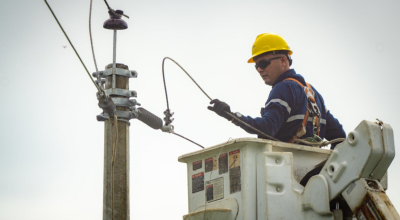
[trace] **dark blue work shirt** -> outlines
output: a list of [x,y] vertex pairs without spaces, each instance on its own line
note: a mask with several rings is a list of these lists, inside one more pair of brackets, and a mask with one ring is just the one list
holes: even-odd
[[[250,125],[284,142],[288,142],[296,133],[304,118],[307,110],[307,97],[302,87],[293,81],[283,81],[288,78],[294,78],[305,86],[306,86],[306,82],[302,76],[298,74],[292,69],[290,69],[282,74],[277,80],[273,86],[264,108],[261,113],[261,117],[253,118],[249,116],[242,116],[241,119]],[[320,122],[320,136],[322,139],[331,140],[338,138],[346,138],[346,134],[338,120],[334,117],[326,107],[322,97],[314,87],[312,87],[316,101],[321,113]],[[306,134],[300,138],[313,137],[313,132],[312,117],[309,117],[306,129]],[[237,124],[249,133],[255,134],[255,132],[239,124]],[[335,145],[333,143],[332,149]]]

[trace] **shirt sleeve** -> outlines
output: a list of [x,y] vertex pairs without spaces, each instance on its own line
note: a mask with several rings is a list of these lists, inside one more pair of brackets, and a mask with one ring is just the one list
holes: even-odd
[[[288,83],[280,83],[274,86],[265,105],[265,107],[261,114],[262,117],[253,118],[249,116],[242,116],[241,119],[248,124],[267,134],[274,137],[277,132],[287,120],[289,116],[292,109],[294,99],[291,85]],[[247,132],[253,134],[257,134],[256,132],[249,128],[238,123],[234,123],[244,129]]]

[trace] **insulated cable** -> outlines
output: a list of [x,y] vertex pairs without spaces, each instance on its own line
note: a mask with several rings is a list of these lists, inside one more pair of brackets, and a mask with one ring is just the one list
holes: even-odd
[[236,120],[241,124],[250,129],[251,129],[256,132],[260,135],[261,135],[270,139],[273,140],[283,142],[278,139],[271,136],[259,130],[243,121],[237,117],[233,114],[229,112],[224,112],[226,113],[232,117],[233,117],[233,120],[231,121]]
[[[118,15],[118,16],[121,14],[118,14],[115,12],[116,11],[111,8],[106,0],[104,0],[105,3],[109,11],[113,13],[114,15]],[[124,14],[121,15],[124,16],[129,19],[129,16],[128,16]]]
[[101,88],[97,85],[91,76],[89,72],[81,58],[73,45],[68,36],[62,27],[56,16],[50,6],[47,2],[47,0],[44,0],[49,9],[54,17],[59,26],[67,39],[74,51],[79,59],[81,63],[85,69],[89,77],[95,86],[97,88],[98,92],[102,92]]
[[[169,59],[170,60],[180,67],[186,74],[197,86],[210,101],[213,99],[198,85],[198,84],[190,75],[185,69],[174,60],[168,57],[166,57],[163,59],[162,66],[162,71],[164,86],[166,98],[167,108],[167,112],[169,109],[169,105],[167,91],[165,78],[164,69],[164,63],[166,59]],[[281,141],[255,128],[238,118],[233,114],[229,112],[224,112],[226,113],[232,117],[233,117],[233,120],[235,120],[239,122],[239,123],[261,135],[272,140],[279,141]]]
[[163,126],[163,124],[162,119],[150,112],[142,107],[138,107],[140,108],[137,108],[137,119],[152,128],[157,130],[160,129],[165,132],[171,133],[176,135],[197,145],[204,149],[204,147],[197,143],[181,135],[174,132],[173,127],[172,125],[167,126],[169,125]]
[[346,138],[339,138],[329,141],[315,142],[311,142],[301,139],[294,139],[293,142],[296,143],[301,143],[313,146],[314,147],[320,147],[327,146],[327,145],[339,142],[342,142],[346,140]]
[[[98,71],[98,69],[96,60],[94,50],[93,42],[92,38],[91,25],[91,18],[92,8],[92,4],[93,0],[90,0],[90,4],[89,19],[89,31],[91,46],[93,58],[94,63],[96,71],[97,73]],[[101,83],[100,81],[97,83]]]
[[162,66],[162,70],[164,86],[166,98],[167,108],[168,111],[169,109],[169,105],[167,91],[165,78],[164,69],[164,64],[166,59],[168,59],[170,60],[180,67],[186,74],[197,86],[203,93],[205,95],[211,100],[213,100],[210,97],[197,83],[189,74],[183,67],[174,60],[168,57],[166,57],[163,59]]
[[176,135],[182,138],[195,144],[204,149],[205,148],[201,145],[183,136],[178,134],[173,131],[172,133],[171,131],[171,133]]
[[106,0],[104,0],[105,3],[108,9],[111,10],[111,8]]

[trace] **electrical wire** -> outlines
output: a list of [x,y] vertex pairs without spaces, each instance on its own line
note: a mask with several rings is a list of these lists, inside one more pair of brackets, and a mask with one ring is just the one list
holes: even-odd
[[105,0],[104,1],[106,5],[109,10],[112,10],[107,1]]
[[163,59],[162,66],[162,72],[164,84],[165,94],[166,96],[167,108],[169,111],[169,105],[167,91],[165,78],[164,67],[165,60],[168,59],[170,60],[180,67],[186,74],[196,85],[203,93],[205,95],[211,100],[213,100],[210,97],[197,83],[183,67],[178,63],[174,60],[168,57],[166,57]]
[[[113,13],[113,14],[118,16],[120,15],[116,13],[115,10],[114,10],[111,8],[106,0],[104,0],[105,3],[109,11]],[[128,16],[124,14],[121,14],[124,16],[129,19],[129,16]]]
[[55,19],[65,36],[73,49],[87,73],[92,82],[100,93],[102,91],[101,89],[95,82],[91,76],[89,72],[81,58],[73,45],[68,36],[62,27],[56,16],[47,1],[48,0],[44,0],[44,1],[48,7]]
[[195,144],[204,149],[205,148],[201,145],[185,137],[174,132],[171,132],[171,133],[176,135],[186,140]]
[[[117,151],[118,135],[118,119],[116,114],[115,113],[112,119],[111,119],[109,115],[109,120],[111,124],[111,137],[112,153],[111,164],[112,168],[111,175],[111,219],[114,219],[114,170]],[[92,4],[93,0],[90,0],[89,21],[89,31],[91,47],[95,68],[97,73],[99,72],[98,69],[96,60],[95,55],[93,43],[91,28],[91,24]],[[99,73],[98,75],[98,82],[101,89],[103,92],[103,89],[101,85],[101,78]],[[109,7],[107,3],[106,3],[108,7]]]
[[[98,71],[97,63],[96,61],[94,49],[92,37],[91,26],[91,20],[92,8],[92,4],[93,0],[90,0],[90,4],[89,17],[89,31],[91,46],[93,58],[94,63],[96,71],[97,73]],[[99,83],[101,83],[100,80]]]
[[226,113],[232,117],[233,117],[232,121],[235,120],[236,120],[241,124],[250,129],[251,129],[256,132],[260,135],[261,135],[272,140],[283,142],[271,136],[255,128],[243,121],[239,118],[237,117],[233,114],[229,112],[224,112]]
[[[190,75],[181,65],[174,60],[168,57],[166,57],[163,59],[162,66],[162,71],[164,86],[166,98],[167,107],[167,111],[169,111],[169,103],[168,99],[166,83],[165,79],[164,66],[165,60],[168,59],[170,60],[180,67],[186,74],[196,85],[211,102],[212,99],[200,86]],[[232,117],[233,117],[233,120],[235,120],[246,127],[254,131],[260,135],[275,141],[281,141],[253,127],[240,119],[233,114],[229,112],[224,112],[226,113]]]
[[345,138],[339,138],[329,141],[315,142],[311,142],[301,139],[294,139],[293,142],[296,143],[302,143],[308,145],[310,145],[314,147],[320,147],[327,146],[327,145],[339,142],[342,142],[346,140]]

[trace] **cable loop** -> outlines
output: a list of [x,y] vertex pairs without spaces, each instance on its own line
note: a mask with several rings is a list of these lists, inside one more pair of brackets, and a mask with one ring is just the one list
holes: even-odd
[[[210,101],[213,99],[199,86],[199,85],[190,75],[181,65],[171,58],[167,57],[166,56],[163,60],[162,65],[162,71],[164,86],[166,98],[167,107],[167,111],[169,111],[169,105],[167,91],[165,78],[164,67],[165,60],[168,59],[170,60],[180,67],[186,74],[197,86]],[[270,140],[281,141],[271,136],[266,134],[259,130],[251,126],[235,116],[235,115],[229,112],[225,112],[228,114],[238,121],[241,124],[251,129],[260,135],[267,138],[272,139]]]
[[[186,74],[197,86],[209,100],[213,100],[212,99],[198,84],[190,75],[181,65],[171,58],[167,57],[166,56],[163,60],[162,65],[162,71],[164,86],[166,98],[167,107],[167,111],[169,111],[169,104],[166,85],[164,69],[164,64],[166,59],[170,60],[180,67]],[[259,135],[269,139],[282,142],[282,141],[271,136],[257,129],[243,121],[230,112],[224,112],[226,113],[232,117],[232,121],[235,120],[239,123],[252,130],[259,134]],[[326,141],[315,143],[300,139],[296,139],[292,142],[297,143],[301,143],[313,146],[317,146],[319,147],[326,146],[333,143],[340,142],[342,142],[346,139],[342,138],[338,138],[331,141]],[[189,139],[185,138],[186,139],[190,141]]]
[[190,75],[181,65],[171,58],[167,57],[166,56],[163,60],[162,65],[162,70],[164,86],[165,90],[167,106],[167,110],[169,109],[169,105],[167,91],[165,79],[164,66],[165,60],[168,59],[170,60],[180,67],[186,74],[196,85],[203,93],[206,97],[207,96],[210,101],[212,100],[211,98],[198,84]]
[[327,145],[339,142],[342,142],[346,140],[345,138],[338,138],[330,141],[314,142],[310,142],[303,139],[294,139],[293,142],[296,143],[301,143],[313,146],[314,147],[320,147],[327,146]]

